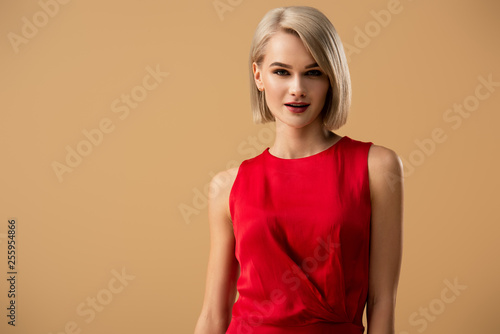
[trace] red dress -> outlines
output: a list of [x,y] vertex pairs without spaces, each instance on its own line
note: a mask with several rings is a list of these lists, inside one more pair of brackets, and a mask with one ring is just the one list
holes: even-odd
[[294,159],[282,159],[271,154],[268,147],[260,154],[241,163],[229,197],[229,204],[235,238],[235,255],[240,264],[241,272],[237,285],[239,296],[232,309],[232,319],[226,333],[234,334],[293,333],[322,334],[354,334],[365,333],[362,318],[368,290],[369,246],[371,210],[367,157],[372,142],[363,142],[344,136],[329,148],[311,156]]

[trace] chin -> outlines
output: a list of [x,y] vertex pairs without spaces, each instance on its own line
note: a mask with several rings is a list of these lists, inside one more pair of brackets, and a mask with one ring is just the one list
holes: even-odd
[[305,119],[295,120],[286,120],[284,123],[289,126],[297,129],[302,128],[312,123],[313,120],[307,119],[303,118]]

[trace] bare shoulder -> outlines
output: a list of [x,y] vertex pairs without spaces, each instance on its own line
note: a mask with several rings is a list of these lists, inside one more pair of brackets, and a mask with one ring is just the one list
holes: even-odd
[[216,201],[224,205],[227,215],[230,219],[229,206],[229,195],[239,170],[239,166],[225,170],[221,171],[214,175],[210,183],[210,189],[209,196],[213,201],[218,200]]
[[376,171],[381,170],[385,171],[390,170],[396,172],[403,169],[403,165],[401,159],[396,152],[391,149],[384,146],[373,144],[370,148],[368,156],[368,163],[370,170]]
[[372,196],[377,193],[388,189],[395,190],[398,184],[402,184],[403,178],[403,164],[401,159],[395,151],[384,146],[372,144],[369,150],[368,157],[368,165],[370,185]]
[[214,191],[210,194],[217,196],[226,194],[228,195],[231,188],[237,175],[239,167],[234,167],[226,170],[220,171],[212,177],[211,184],[211,191]]

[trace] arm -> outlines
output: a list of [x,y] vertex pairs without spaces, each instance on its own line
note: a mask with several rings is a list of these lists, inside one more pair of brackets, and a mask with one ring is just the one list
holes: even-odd
[[210,249],[203,306],[194,333],[198,334],[220,334],[225,333],[231,320],[231,313],[236,295],[236,284],[239,274],[239,264],[236,259],[234,250],[235,242],[231,219],[229,211],[229,193],[237,172],[237,167],[218,173],[211,179],[208,203],[208,214],[210,233]]
[[367,334],[395,334],[394,326],[396,298],[402,257],[403,209],[403,165],[401,160],[395,152],[382,146],[374,145],[370,148],[368,159],[372,211],[371,224],[369,282],[367,308]]

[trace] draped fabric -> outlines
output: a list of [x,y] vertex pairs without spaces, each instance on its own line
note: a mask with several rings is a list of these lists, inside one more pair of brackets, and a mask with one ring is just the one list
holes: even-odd
[[364,333],[362,318],[368,291],[369,242],[371,209],[367,159],[369,148],[374,143],[360,141],[344,136],[329,148],[311,156],[294,159],[282,159],[271,154],[268,147],[262,153],[241,163],[229,197],[229,204],[235,239],[235,254],[241,269],[237,284],[238,298],[233,306],[231,323],[226,333],[306,333],[310,334],[323,333],[339,334]]

